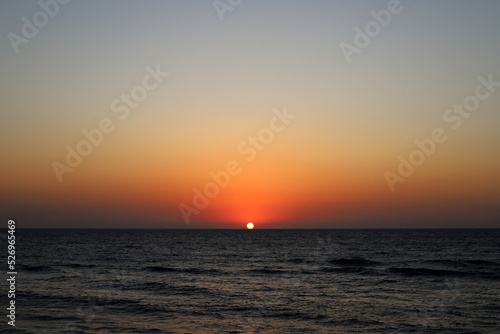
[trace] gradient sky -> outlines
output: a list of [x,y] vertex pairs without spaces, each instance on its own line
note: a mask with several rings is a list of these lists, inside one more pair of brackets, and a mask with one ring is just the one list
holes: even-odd
[[[455,131],[442,118],[446,110],[475,92],[479,75],[500,80],[500,1],[401,1],[402,11],[348,64],[339,46],[343,42],[353,44],[356,26],[363,28],[373,18],[369,11],[386,9],[389,1],[279,1],[245,0],[220,20],[212,1],[73,1],[59,7],[59,12],[15,53],[8,36],[10,32],[21,35],[24,16],[30,20],[41,9],[36,1],[1,1],[0,6],[0,56],[1,210],[3,219],[15,218],[19,227],[232,228],[242,228],[250,220],[259,228],[367,228],[500,227],[500,87]],[[392,193],[384,175],[385,171],[397,172],[399,155],[407,156],[416,148],[414,140],[429,137],[433,129],[443,128],[449,138]],[[243,170],[186,226],[178,207],[181,202],[192,206],[193,188],[202,189],[210,181],[209,172],[222,170],[231,159],[240,162]],[[116,128],[59,183],[52,166],[53,161],[64,163],[67,145],[73,148],[84,138],[81,130],[97,128],[101,119],[110,118]],[[269,125],[274,107],[297,116],[251,163],[236,151],[239,144]],[[111,109],[111,103],[141,84],[148,68],[158,66],[170,75],[122,120]]]

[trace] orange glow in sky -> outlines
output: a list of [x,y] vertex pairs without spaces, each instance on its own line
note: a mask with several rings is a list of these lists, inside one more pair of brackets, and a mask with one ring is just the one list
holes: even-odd
[[[211,7],[180,1],[149,4],[125,2],[119,8],[107,3],[94,8],[91,3],[82,3],[87,19],[84,23],[76,11],[67,11],[15,54],[7,37],[0,41],[2,53],[0,171],[2,192],[1,211],[18,220],[21,227],[146,228],[240,228],[252,220],[260,229],[283,228],[353,228],[500,227],[500,140],[499,129],[500,82],[497,4],[460,3],[453,9],[470,16],[466,23],[449,14],[449,7],[439,3],[420,4],[417,9],[404,11],[405,20],[396,20],[348,63],[338,45],[343,41],[352,43],[354,23],[370,14],[367,3],[326,1],[314,6],[300,2],[271,3],[242,6],[221,24]],[[407,159],[436,128],[444,129],[447,139],[392,191],[384,175],[388,171],[397,173],[401,157]],[[27,4],[11,1],[0,11],[2,31],[12,31],[24,15]],[[475,111],[453,111],[454,105],[473,103],[476,92],[482,94]],[[54,170],[54,162],[65,168],[60,178]],[[415,22],[426,21],[426,29],[415,29]],[[68,151],[83,151],[79,159]],[[146,26],[137,16],[148,18]],[[110,18],[102,13],[117,13]]]

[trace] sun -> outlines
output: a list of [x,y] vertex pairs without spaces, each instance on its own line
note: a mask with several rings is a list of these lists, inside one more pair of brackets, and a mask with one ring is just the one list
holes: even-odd
[[251,222],[250,222],[246,225],[247,229],[253,229],[254,228],[254,224]]

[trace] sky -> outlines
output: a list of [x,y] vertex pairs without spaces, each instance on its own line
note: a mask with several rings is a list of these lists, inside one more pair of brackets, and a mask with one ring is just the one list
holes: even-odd
[[243,228],[251,220],[257,229],[280,228],[500,228],[500,83],[500,2],[452,0],[434,1],[266,1],[262,0],[170,1],[68,1],[0,1],[0,176],[0,210],[4,220],[15,218],[18,227],[80,228]]

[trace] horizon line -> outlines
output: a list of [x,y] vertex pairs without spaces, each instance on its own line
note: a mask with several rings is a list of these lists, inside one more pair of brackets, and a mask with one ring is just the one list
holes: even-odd
[[82,227],[16,227],[16,230],[67,230],[244,230],[248,231],[267,230],[271,231],[282,230],[496,230],[500,230],[500,227],[424,227],[420,228],[418,227],[385,228],[381,227],[382,228],[268,228],[255,228],[251,230],[244,228],[136,228],[120,227],[110,228],[88,227],[90,228]]

